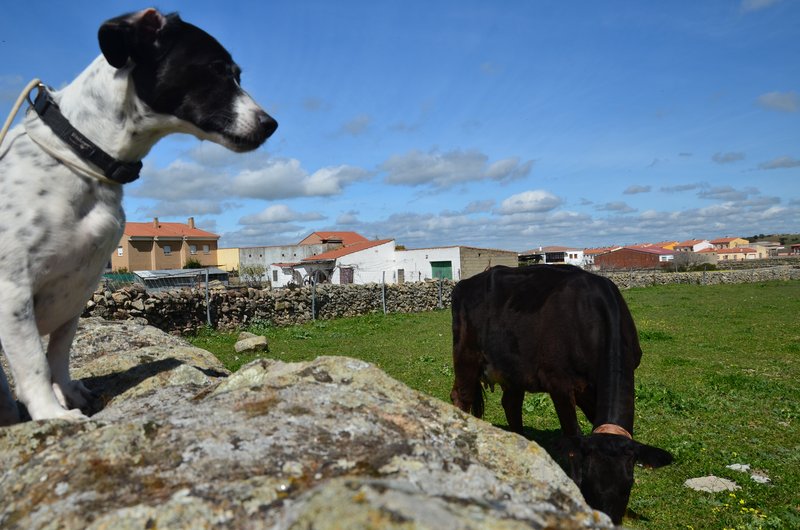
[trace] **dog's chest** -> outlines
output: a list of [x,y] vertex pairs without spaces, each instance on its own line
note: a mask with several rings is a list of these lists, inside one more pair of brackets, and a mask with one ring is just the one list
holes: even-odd
[[34,296],[34,308],[40,331],[45,334],[60,326],[66,318],[80,313],[86,300],[97,287],[99,278],[122,234],[124,219],[121,203],[122,193],[120,187],[101,184],[92,179],[79,177],[62,165],[54,163],[53,159],[39,154],[36,147],[23,135],[0,163],[0,247],[6,258],[0,264],[0,272],[5,276],[17,277],[17,281],[28,281]]

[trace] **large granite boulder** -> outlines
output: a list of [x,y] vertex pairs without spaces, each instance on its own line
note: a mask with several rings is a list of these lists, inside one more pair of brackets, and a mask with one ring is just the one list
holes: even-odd
[[383,529],[418,528],[422,529],[611,528],[610,519],[586,506],[574,484],[538,445],[464,414],[453,407],[406,387],[370,364],[347,357],[322,357],[304,364],[259,359],[230,376],[210,353],[144,325],[85,321],[75,344],[75,375],[100,394],[101,409],[88,422],[28,422],[0,429],[0,526],[4,528],[115,529],[176,528]]

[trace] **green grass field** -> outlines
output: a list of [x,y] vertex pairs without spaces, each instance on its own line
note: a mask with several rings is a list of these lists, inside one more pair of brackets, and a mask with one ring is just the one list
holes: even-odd
[[[637,469],[636,480],[624,525],[636,528],[659,529],[690,528],[800,528],[800,321],[800,282],[706,286],[675,285],[630,290],[623,293],[636,320],[644,355],[636,374],[636,439],[670,450],[677,460],[670,466],[656,470]],[[309,360],[321,355],[347,355],[375,363],[399,381],[448,402],[453,379],[449,310],[416,314],[374,315],[281,328],[254,326],[250,331],[267,335],[271,346],[267,356],[287,361]],[[528,395],[524,405],[526,436],[549,448],[557,438],[559,425],[548,396]],[[255,357],[234,354],[235,334],[221,334],[205,331],[192,338],[193,344],[214,352],[232,371]],[[711,474],[733,480],[742,487],[739,491],[712,494],[693,491],[683,486],[684,480]],[[500,427],[506,426],[498,391],[488,395],[485,419]],[[747,474],[725,468],[727,464],[746,464],[770,477],[769,484],[756,483]]]

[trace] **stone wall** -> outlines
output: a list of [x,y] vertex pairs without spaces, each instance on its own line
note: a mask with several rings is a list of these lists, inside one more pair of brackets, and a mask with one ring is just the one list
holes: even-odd
[[[380,284],[362,285],[318,285],[314,291],[309,287],[273,290],[213,287],[208,292],[208,310],[205,289],[187,289],[148,293],[140,286],[134,285],[114,291],[100,289],[88,303],[83,316],[97,316],[110,320],[145,319],[148,323],[165,331],[177,333],[190,333],[206,325],[221,329],[235,329],[257,323],[267,323],[280,326],[308,322],[313,319],[311,311],[319,319],[330,319],[383,312],[382,288]],[[653,271],[641,272],[602,272],[622,289],[670,284],[690,284],[705,285],[783,280],[800,280],[800,265],[757,269],[675,273]],[[419,282],[385,286],[386,312],[421,312],[449,306],[454,283],[448,280],[440,282]]]
[[[381,284],[351,285],[318,285],[314,291],[309,287],[271,290],[267,289],[211,287],[208,293],[208,311],[206,304],[206,293],[204,289],[178,289],[149,293],[141,286],[136,284],[114,291],[100,289],[87,304],[84,316],[98,316],[108,320],[122,320],[142,318],[152,325],[168,332],[188,333],[208,324],[219,329],[233,329],[257,323],[269,323],[273,325],[286,325],[308,322],[313,319],[312,314],[318,319],[330,319],[383,312],[384,299]],[[421,312],[449,306],[454,282],[447,280],[440,282],[420,282],[385,286],[385,298],[386,312]]]
[[621,289],[671,284],[684,284],[707,285],[746,283],[754,283],[770,281],[800,280],[800,265],[796,264],[792,266],[781,266],[757,269],[745,269],[697,272],[684,272],[678,273],[672,272],[650,271],[616,272],[601,272],[597,273],[610,279]]

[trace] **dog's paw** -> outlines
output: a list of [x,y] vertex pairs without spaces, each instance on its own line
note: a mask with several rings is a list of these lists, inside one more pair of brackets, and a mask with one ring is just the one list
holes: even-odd
[[79,381],[72,380],[65,384],[53,383],[53,389],[58,401],[64,409],[69,409],[72,407],[78,409],[86,409],[93,399],[94,394]]
[[82,413],[80,409],[72,409],[68,410],[57,405],[52,407],[40,408],[34,411],[29,410],[32,420],[40,420],[61,419],[71,421],[79,421],[88,420],[88,417]]

